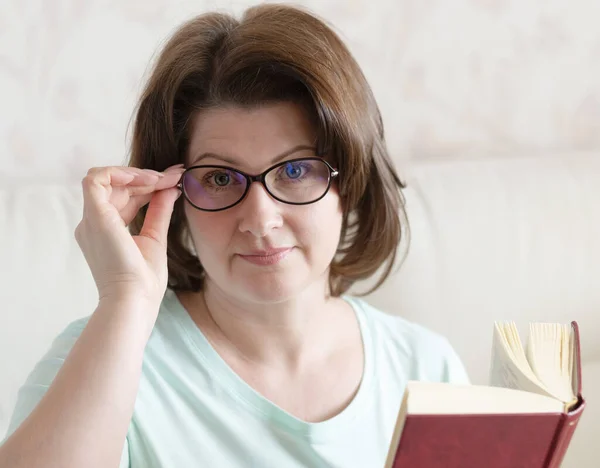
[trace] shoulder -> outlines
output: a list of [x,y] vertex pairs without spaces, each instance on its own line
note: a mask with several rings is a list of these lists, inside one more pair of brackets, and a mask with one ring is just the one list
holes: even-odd
[[416,380],[442,381],[460,383],[468,383],[468,377],[462,361],[447,338],[441,334],[417,323],[408,320],[402,317],[385,312],[373,306],[363,299],[352,297],[345,297],[363,316],[371,336],[372,345],[382,366],[393,366],[405,373],[407,379]]
[[64,361],[77,340],[85,328],[91,316],[86,316],[66,323],[58,334],[54,335],[49,347],[41,360],[41,363],[53,363],[58,364]]
[[8,438],[33,410],[41,399],[59,371],[63,363],[88,322],[89,317],[85,317],[66,324],[60,332],[53,338],[49,347],[46,352],[29,373],[25,381],[18,391],[17,398],[5,437]]

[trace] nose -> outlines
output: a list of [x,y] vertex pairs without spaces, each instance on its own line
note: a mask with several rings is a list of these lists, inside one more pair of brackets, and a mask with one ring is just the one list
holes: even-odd
[[259,182],[252,182],[246,196],[239,207],[240,218],[239,227],[239,231],[249,233],[257,237],[266,237],[273,229],[277,229],[283,225],[283,220],[280,211],[280,203],[269,195],[264,186]]

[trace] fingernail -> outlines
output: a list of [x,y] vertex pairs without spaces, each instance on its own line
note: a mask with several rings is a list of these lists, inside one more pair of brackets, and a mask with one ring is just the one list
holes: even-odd
[[170,173],[178,171],[182,169],[183,169],[184,164],[180,164],[176,165],[170,166],[163,171],[163,173]]

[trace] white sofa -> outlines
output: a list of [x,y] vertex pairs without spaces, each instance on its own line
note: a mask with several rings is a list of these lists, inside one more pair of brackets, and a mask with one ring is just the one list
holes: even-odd
[[[472,159],[427,159],[402,166],[408,185],[406,195],[411,231],[411,247],[402,268],[368,299],[385,310],[424,324],[448,336],[466,364],[474,383],[486,383],[493,319],[515,319],[521,327],[531,320],[563,321],[578,320],[582,330],[583,386],[588,403],[564,465],[579,468],[597,466],[600,449],[597,443],[600,415],[600,299],[600,154],[594,153],[569,154],[539,157],[520,156]],[[82,203],[80,183],[45,183],[37,179],[14,180],[0,189],[2,303],[5,311],[0,317],[0,434],[4,434],[19,385],[59,331],[70,321],[93,311],[97,298],[94,282],[72,234],[81,216]]]

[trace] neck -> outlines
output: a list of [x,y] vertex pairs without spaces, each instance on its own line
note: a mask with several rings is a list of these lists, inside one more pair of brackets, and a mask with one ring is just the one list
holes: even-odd
[[304,368],[332,353],[336,345],[332,336],[344,336],[340,327],[347,323],[348,307],[344,301],[323,294],[324,284],[317,283],[290,300],[277,303],[247,303],[227,294],[211,281],[207,279],[203,290],[196,299],[194,310],[198,312],[201,328],[208,332],[217,345],[234,348],[242,359],[265,367],[283,369],[292,371]]

